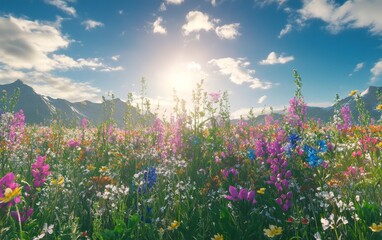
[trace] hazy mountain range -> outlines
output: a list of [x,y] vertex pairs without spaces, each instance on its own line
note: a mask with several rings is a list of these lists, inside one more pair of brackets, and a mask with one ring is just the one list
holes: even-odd
[[[73,103],[63,99],[56,99],[38,94],[29,86],[24,84],[20,79],[10,84],[0,85],[0,92],[7,91],[8,95],[12,95],[16,88],[20,88],[20,96],[15,108],[15,112],[22,108],[26,117],[26,122],[32,124],[50,124],[53,119],[61,119],[65,123],[69,123],[78,124],[82,118],[86,118],[95,125],[100,124],[105,118],[105,111],[102,103],[96,103],[88,101],[77,102]],[[372,118],[378,120],[382,114],[375,109],[378,104],[376,92],[378,88],[382,92],[382,87],[377,87],[371,86],[361,93],[361,97],[365,103],[365,107],[369,112]],[[327,123],[334,114],[334,107],[312,107],[308,106],[307,111],[308,118],[320,119]],[[123,126],[126,109],[126,103],[117,97],[114,101],[115,111],[112,117],[119,126]],[[341,105],[349,105],[352,111],[353,117],[356,121],[358,117],[355,98],[349,96],[340,101]],[[264,122],[265,115],[260,115],[255,118],[255,122],[260,123]],[[134,108],[132,109],[133,120],[138,118],[138,111]],[[279,112],[274,114],[276,118],[280,118],[283,113]],[[105,102],[110,105],[110,100]]]

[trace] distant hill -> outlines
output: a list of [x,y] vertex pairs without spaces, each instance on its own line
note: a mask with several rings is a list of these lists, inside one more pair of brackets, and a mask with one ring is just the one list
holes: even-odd
[[[382,87],[369,86],[366,90],[361,93],[360,95],[365,104],[365,108],[370,114],[370,116],[376,120],[380,119],[381,113],[380,111],[376,110],[378,104],[377,97],[376,93],[378,88],[382,93]],[[308,119],[319,119],[323,122],[329,122],[334,114],[334,106],[324,107],[319,107],[307,106],[307,115]],[[356,101],[354,96],[349,96],[339,101],[340,106],[349,105],[352,113],[353,119],[356,122],[358,122],[359,113],[356,107]],[[254,122],[258,124],[263,124],[265,121],[266,114],[262,114],[254,118]],[[285,112],[274,112],[274,119],[281,119],[284,113]],[[233,120],[233,122],[237,122],[237,120]]]
[[[64,123],[71,124],[79,124],[82,118],[87,118],[92,124],[97,125],[103,122],[105,115],[102,103],[96,103],[88,101],[77,102],[73,103],[63,99],[56,99],[38,94],[29,86],[24,84],[20,79],[10,84],[0,85],[0,92],[5,90],[10,96],[18,87],[20,90],[20,97],[15,110],[23,109],[26,118],[26,122],[32,124],[50,124],[53,119],[61,119]],[[378,88],[382,93],[382,87],[378,87],[370,86],[360,94],[365,104],[366,109],[370,112],[371,117],[377,120],[380,118],[381,113],[375,109],[378,104],[376,92]],[[334,111],[334,106],[326,107],[314,107],[308,106],[307,113],[308,118],[320,119],[324,122],[328,122],[333,117]],[[126,103],[117,97],[114,101],[115,110],[113,116],[113,118],[117,125],[121,127],[124,126],[124,120],[126,109]],[[357,121],[358,115],[355,98],[350,96],[340,100],[340,106],[349,105],[353,115],[353,119]],[[265,115],[259,115],[254,119],[255,123],[265,123]],[[132,117],[136,122],[139,117],[138,111],[133,107],[132,113]],[[284,113],[282,112],[277,112],[273,114],[275,119],[280,119]],[[106,104],[110,107],[110,100],[106,100]],[[237,119],[233,119],[232,122],[237,122]],[[152,113],[149,119],[153,119]]]
[[[102,103],[96,103],[88,101],[77,102],[73,103],[63,99],[53,99],[53,98],[41,95],[35,92],[33,88],[25,84],[20,79],[10,84],[0,85],[0,92],[7,91],[9,97],[18,87],[20,90],[20,97],[15,107],[15,111],[22,109],[26,117],[26,122],[30,124],[41,124],[45,125],[50,124],[53,119],[61,119],[66,124],[79,124],[83,117],[87,119],[96,126],[104,121],[105,115]],[[126,103],[118,98],[114,99],[115,110],[112,117],[116,124],[121,127],[124,126],[124,120],[126,109]],[[139,115],[136,109],[134,107],[132,110],[133,119],[137,120]],[[111,100],[106,101],[107,106],[110,106]]]

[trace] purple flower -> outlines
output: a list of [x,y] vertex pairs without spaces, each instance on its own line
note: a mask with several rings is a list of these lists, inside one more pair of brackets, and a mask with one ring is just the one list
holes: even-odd
[[33,177],[34,177],[34,187],[40,187],[45,183],[46,179],[46,178],[50,173],[49,169],[50,167],[49,165],[45,163],[46,157],[47,156],[40,156],[38,155],[35,163],[33,165],[32,163],[32,168],[31,172]]
[[255,191],[251,190],[251,191],[246,190],[248,189],[243,188],[238,192],[237,188],[236,188],[230,185],[229,190],[230,195],[226,195],[226,199],[233,201],[240,201],[244,200],[245,201],[252,202],[252,204],[255,204],[257,202],[255,198]]
[[72,148],[76,148],[80,146],[80,143],[73,139],[70,139],[68,142],[68,146]]
[[14,219],[22,223],[26,221],[33,213],[34,212],[33,208],[29,208],[27,211],[25,207],[24,206],[24,211],[20,211],[19,213],[20,215],[20,219],[16,211],[11,211],[10,214]]

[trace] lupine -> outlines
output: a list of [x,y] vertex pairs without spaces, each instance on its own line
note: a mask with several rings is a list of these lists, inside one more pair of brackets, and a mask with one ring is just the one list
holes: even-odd
[[37,187],[41,187],[46,181],[46,177],[50,174],[49,168],[51,167],[49,165],[45,163],[46,157],[47,156],[37,156],[36,162],[33,164],[32,165],[32,170],[31,170],[33,178],[34,178],[33,183],[34,181],[34,187],[39,188]]

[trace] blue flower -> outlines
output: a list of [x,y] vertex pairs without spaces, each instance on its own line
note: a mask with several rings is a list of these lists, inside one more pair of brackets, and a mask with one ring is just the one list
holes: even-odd
[[317,143],[319,152],[326,152],[328,150],[327,145],[325,140],[317,140]]
[[295,134],[293,134],[293,133],[289,135],[289,139],[291,144],[291,148],[296,148],[298,140],[299,142],[300,140],[300,139],[299,135]]
[[148,188],[150,189],[151,188],[155,185],[157,178],[156,169],[154,167],[150,167],[149,170],[144,173],[144,177],[145,183],[146,183]]
[[307,154],[307,158],[306,160],[311,167],[313,167],[313,168],[321,165],[323,161],[317,154],[317,150],[316,149],[311,147],[307,145],[305,145],[304,148],[304,150]]
[[250,149],[248,155],[249,159],[252,161],[256,158],[255,151],[254,149]]

